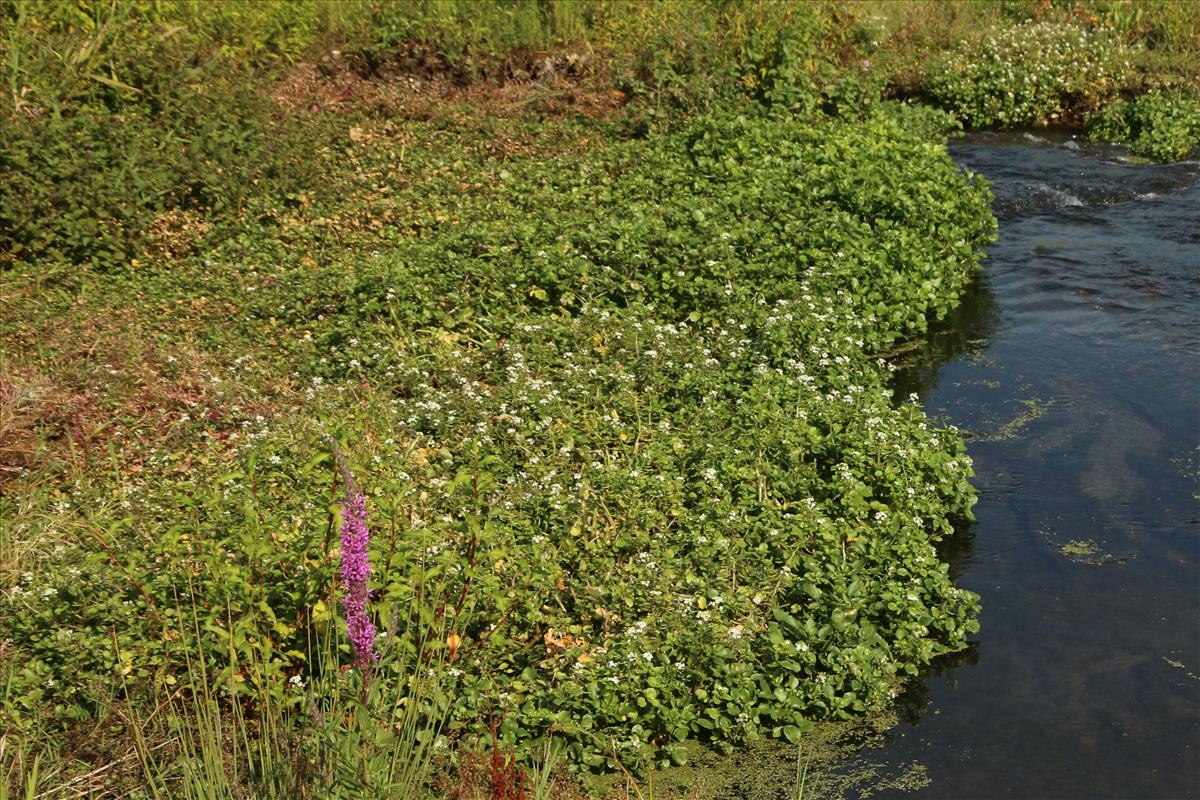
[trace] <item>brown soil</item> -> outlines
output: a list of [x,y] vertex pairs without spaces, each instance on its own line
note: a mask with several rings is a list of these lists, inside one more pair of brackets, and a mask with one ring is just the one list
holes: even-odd
[[429,119],[440,116],[447,105],[467,105],[480,115],[505,118],[535,114],[541,116],[579,115],[594,118],[607,118],[622,108],[626,96],[603,80],[587,55],[561,50],[552,53],[516,54],[487,68],[471,69],[469,62],[451,63],[427,46],[413,43],[383,59],[332,51],[314,62],[296,63],[270,91],[280,105],[293,112],[324,113],[358,110],[390,118]]

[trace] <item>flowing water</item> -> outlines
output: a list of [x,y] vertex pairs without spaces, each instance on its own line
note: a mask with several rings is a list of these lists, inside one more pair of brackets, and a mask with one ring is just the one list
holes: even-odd
[[925,352],[896,376],[900,393],[918,392],[929,412],[966,431],[980,493],[976,523],[944,547],[959,582],[982,596],[981,630],[972,649],[937,664],[904,698],[901,721],[874,755],[886,765],[923,764],[930,783],[916,792],[884,791],[876,797],[955,798],[1200,798],[1200,318],[1200,162],[1146,166],[1123,159],[1117,149],[1028,134],[980,134],[957,140],[950,149],[957,161],[991,181],[1000,228],[981,279],[954,316],[931,335]]

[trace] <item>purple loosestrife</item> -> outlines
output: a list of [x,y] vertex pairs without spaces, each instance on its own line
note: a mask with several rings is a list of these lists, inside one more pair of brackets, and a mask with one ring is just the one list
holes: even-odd
[[341,578],[344,591],[343,604],[348,633],[355,655],[355,665],[364,670],[379,658],[374,647],[376,635],[375,628],[367,612],[366,606],[369,596],[368,582],[371,572],[368,551],[370,533],[367,526],[366,499],[360,492],[351,491],[342,505],[341,550]]

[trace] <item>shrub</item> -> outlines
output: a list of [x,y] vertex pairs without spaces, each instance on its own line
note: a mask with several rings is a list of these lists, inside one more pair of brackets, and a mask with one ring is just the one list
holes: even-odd
[[[259,47],[277,55],[296,54],[296,41],[285,34],[293,24],[311,32],[313,20],[285,19],[282,4],[227,4],[210,16],[188,3],[164,5],[67,3],[44,6],[21,2],[3,5],[6,91],[3,106],[5,135],[0,148],[0,263],[49,257],[106,267],[127,263],[141,252],[156,216],[169,209],[196,210],[209,217],[236,218],[256,196],[284,197],[312,184],[312,125],[283,125],[257,86],[260,76],[247,68],[264,56]],[[219,39],[241,22],[252,23],[265,40]]]
[[1129,71],[1129,52],[1117,38],[1104,30],[1057,24],[1031,22],[994,29],[987,37],[964,44],[930,65],[924,78],[924,90],[937,102],[960,118],[967,127],[1044,125],[1066,114],[1089,110],[1118,89]]
[[1179,161],[1200,151],[1200,97],[1182,92],[1170,93],[1153,92],[1131,100],[1119,100],[1103,108],[1088,120],[1088,134],[1091,139],[1127,143],[1132,153],[1161,161]]

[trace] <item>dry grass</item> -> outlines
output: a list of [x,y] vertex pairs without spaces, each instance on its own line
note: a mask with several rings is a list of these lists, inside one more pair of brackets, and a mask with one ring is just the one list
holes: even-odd
[[579,116],[604,120],[620,110],[627,98],[592,71],[589,55],[561,49],[546,53],[513,55],[490,80],[474,80],[437,54],[412,52],[413,45],[381,64],[366,64],[361,57],[332,52],[313,63],[297,63],[268,91],[280,106],[292,112],[323,113],[362,113],[390,120],[438,120],[456,108],[470,108],[472,119]]
[[4,374],[0,371],[0,491],[8,483],[22,474],[33,461],[39,446],[39,440],[36,424],[44,409],[47,387],[43,384],[16,373]]

